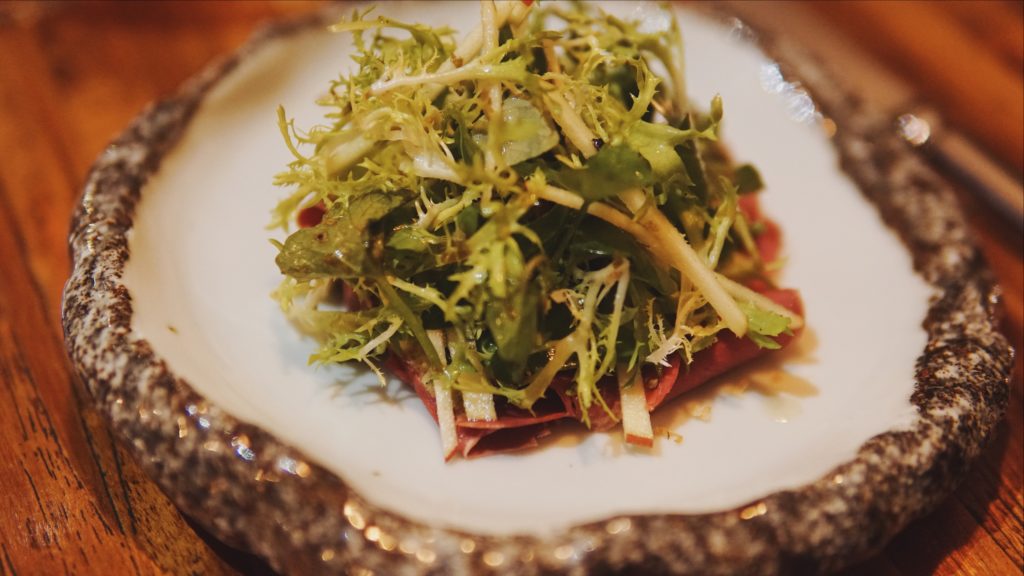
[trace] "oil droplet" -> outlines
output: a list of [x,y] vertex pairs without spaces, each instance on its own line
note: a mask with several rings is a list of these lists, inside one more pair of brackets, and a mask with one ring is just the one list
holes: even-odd
[[818,393],[818,389],[807,380],[781,369],[753,373],[748,378],[751,390],[763,396],[765,409],[776,422],[787,423],[801,414],[802,410],[800,399],[813,396]]
[[683,407],[685,413],[691,417],[705,422],[710,421],[712,410],[713,400],[702,398],[701,399],[693,400],[686,402]]
[[673,442],[677,444],[682,444],[684,440],[683,436],[669,429],[660,427],[656,427],[654,431],[657,436],[662,437]]

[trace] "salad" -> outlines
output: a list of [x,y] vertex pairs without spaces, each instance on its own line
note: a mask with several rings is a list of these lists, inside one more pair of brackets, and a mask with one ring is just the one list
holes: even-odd
[[735,163],[718,139],[724,107],[718,96],[704,107],[687,99],[681,34],[673,18],[665,31],[613,16],[586,5],[482,0],[479,25],[467,35],[358,11],[332,28],[354,38],[356,70],[333,81],[320,102],[326,109],[324,124],[301,130],[279,108],[279,127],[294,159],[274,181],[289,191],[274,212],[272,225],[290,231],[275,259],[284,279],[274,295],[295,327],[319,341],[311,363],[361,362],[385,381],[385,369],[412,385],[439,425],[444,457],[470,456],[535,446],[555,421],[570,419],[599,431],[621,424],[628,442],[647,446],[654,441],[649,412],[667,400],[735,365],[787,344],[803,324],[798,293],[776,288],[770,274],[778,264],[779,231],[756,207],[762,180],[753,165]]

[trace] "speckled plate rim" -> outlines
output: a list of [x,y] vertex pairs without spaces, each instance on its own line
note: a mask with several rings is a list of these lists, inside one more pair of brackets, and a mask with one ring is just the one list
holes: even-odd
[[128,256],[128,235],[141,188],[180,138],[206,92],[262,43],[327,23],[333,16],[327,12],[266,27],[233,55],[207,68],[171,97],[146,109],[101,155],[91,169],[68,236],[74,266],[64,292],[62,317],[68,354],[98,406],[146,470],[184,511],[197,519],[221,539],[265,557],[277,570],[289,573],[412,574],[599,574],[624,572],[670,574],[825,572],[841,569],[876,552],[907,523],[931,510],[955,488],[1005,410],[1013,351],[995,324],[998,294],[949,187],[896,134],[889,119],[848,95],[818,64],[783,39],[759,38],[737,21],[734,30],[759,43],[790,79],[797,78],[839,128],[834,140],[844,169],[912,253],[915,269],[937,291],[924,322],[929,342],[917,361],[915,389],[911,399],[918,413],[911,427],[878,435],[862,445],[857,457],[802,488],[778,492],[735,509],[700,515],[673,514],[622,516],[572,527],[552,537],[477,535],[418,523],[369,503],[337,477],[259,427],[239,421],[205,399],[172,372],[151,345],[132,331],[132,300],[121,279]]

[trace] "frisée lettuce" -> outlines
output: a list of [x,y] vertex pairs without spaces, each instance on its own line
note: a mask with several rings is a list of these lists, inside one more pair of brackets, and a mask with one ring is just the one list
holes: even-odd
[[[778,347],[775,338],[802,325],[801,317],[748,287],[752,281],[772,284],[757,243],[758,227],[741,208],[741,199],[763,187],[756,168],[734,163],[717,138],[725,115],[721,97],[699,107],[686,98],[682,37],[674,18],[668,31],[648,32],[642,26],[580,3],[556,4],[482,0],[480,26],[458,41],[453,30],[397,21],[358,9],[332,29],[353,36],[355,68],[329,84],[323,124],[301,130],[279,109],[280,130],[294,159],[274,182],[289,191],[273,214],[272,225],[289,231],[275,260],[285,278],[274,295],[296,326],[320,342],[312,362],[363,362],[383,378],[382,361],[393,354],[417,364],[437,401],[446,453],[452,444],[451,411],[472,419],[495,419],[495,401],[528,411],[549,394],[556,378],[571,374],[570,394],[586,423],[591,406],[600,406],[614,418],[628,418],[631,435],[651,435],[642,398],[629,388],[642,385],[640,371],[668,366],[669,357],[680,356],[685,364],[727,332],[766,348]],[[606,401],[610,385],[631,408],[614,414]],[[313,210],[317,215],[312,225],[291,230],[298,215]],[[349,307],[334,306],[343,285]]]

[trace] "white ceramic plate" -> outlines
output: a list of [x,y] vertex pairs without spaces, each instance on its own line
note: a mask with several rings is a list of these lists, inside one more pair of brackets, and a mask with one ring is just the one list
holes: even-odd
[[[306,363],[313,346],[289,325],[269,295],[281,279],[269,239],[283,236],[266,228],[271,210],[285,192],[270,184],[290,159],[276,124],[276,107],[282,103],[300,127],[320,122],[321,112],[313,103],[332,77],[351,68],[349,38],[312,26],[256,42],[206,93],[141,189],[127,237],[128,260],[121,279],[131,298],[130,339],[147,342],[171,372],[225,415],[257,427],[337,477],[370,506],[424,526],[486,536],[557,537],[576,526],[618,516],[693,515],[738,510],[769,495],[814,484],[856,457],[869,438],[886,432],[913,431],[921,409],[911,402],[918,359],[930,338],[922,322],[938,289],[916,272],[911,254],[840,165],[840,154],[821,125],[821,115],[805,92],[784,80],[777,64],[724,19],[678,10],[686,44],[688,89],[697,103],[721,93],[725,104],[724,140],[737,158],[758,165],[768,188],[762,196],[764,210],[783,227],[786,261],[779,283],[801,290],[809,327],[796,345],[772,359],[724,376],[715,383],[659,409],[654,423],[683,437],[682,443],[662,438],[653,450],[631,450],[619,441],[620,432],[565,435],[532,452],[444,463],[437,427],[416,396],[396,382],[382,391],[365,371],[344,366],[316,369]],[[413,21],[468,30],[478,19],[475,6],[415,2],[383,5],[378,12]],[[616,1],[605,8],[626,15],[644,15],[657,26],[655,8]],[[255,449],[247,438],[229,442],[243,459]],[[692,417],[710,407],[710,419]]]

